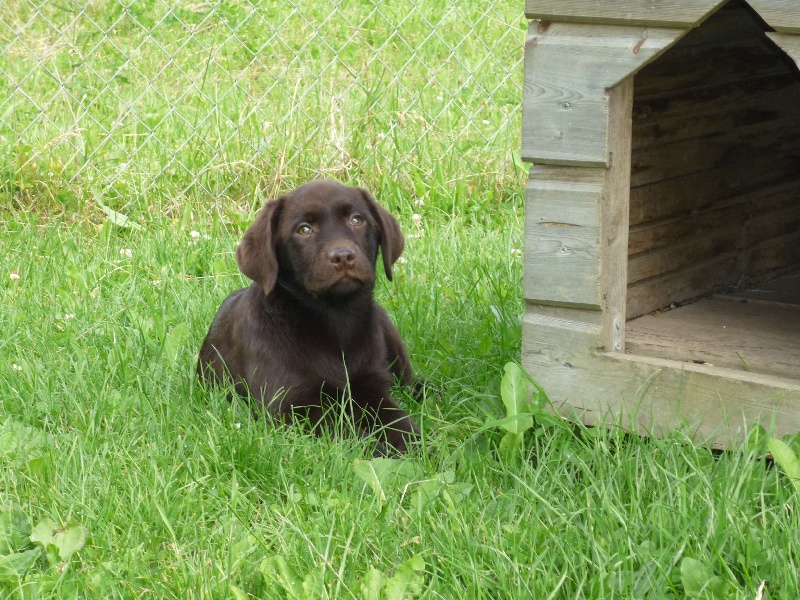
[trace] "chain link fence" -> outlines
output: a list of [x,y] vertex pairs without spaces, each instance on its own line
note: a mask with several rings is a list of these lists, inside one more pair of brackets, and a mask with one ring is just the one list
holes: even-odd
[[177,207],[188,197],[214,203],[222,198],[243,200],[262,187],[269,193],[316,176],[330,176],[379,187],[389,179],[422,195],[434,180],[441,185],[501,185],[517,177],[512,156],[519,146],[522,44],[525,23],[521,3],[478,0],[235,0],[210,2],[181,0],[3,0],[0,4],[0,163],[5,201],[44,194],[61,203],[97,195],[116,208],[138,202]]

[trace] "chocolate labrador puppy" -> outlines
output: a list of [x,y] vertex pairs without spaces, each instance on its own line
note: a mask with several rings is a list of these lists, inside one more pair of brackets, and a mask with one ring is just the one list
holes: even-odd
[[393,376],[406,386],[412,383],[412,366],[399,334],[384,309],[372,300],[379,247],[386,277],[392,280],[392,267],[404,248],[404,239],[396,219],[365,190],[322,179],[305,184],[283,197],[267,202],[254,223],[248,229],[235,254],[240,270],[255,283],[232,293],[223,302],[202,345],[196,370],[203,381],[233,383],[238,394],[254,397],[258,406],[288,421],[294,411],[307,416],[316,429],[337,417],[343,404],[362,435],[379,434],[375,455],[406,451],[409,443],[420,434],[415,422],[393,402],[390,393]]

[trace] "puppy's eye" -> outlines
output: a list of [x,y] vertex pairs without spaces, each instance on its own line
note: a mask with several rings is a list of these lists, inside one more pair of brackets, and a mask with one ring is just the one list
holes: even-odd
[[365,224],[366,221],[365,218],[360,215],[353,215],[350,220],[352,225],[356,227],[359,227]]
[[297,235],[306,236],[310,235],[314,232],[311,226],[307,224],[301,224],[296,230]]

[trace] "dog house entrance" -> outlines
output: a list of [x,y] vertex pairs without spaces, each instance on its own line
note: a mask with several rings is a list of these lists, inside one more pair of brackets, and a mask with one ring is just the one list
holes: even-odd
[[796,64],[765,35],[770,29],[745,1],[732,0],[634,77],[626,344],[627,353],[701,363],[800,380],[800,110],[800,73]]

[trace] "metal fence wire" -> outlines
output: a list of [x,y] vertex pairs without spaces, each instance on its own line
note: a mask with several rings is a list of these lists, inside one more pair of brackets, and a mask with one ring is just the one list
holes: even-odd
[[99,194],[121,205],[158,193],[176,201],[188,195],[212,201],[241,193],[254,184],[279,186],[322,175],[356,178],[370,182],[385,176],[419,187],[434,174],[448,181],[481,177],[502,178],[513,172],[512,153],[519,145],[523,13],[518,4],[485,0],[241,0],[206,2],[150,0],[0,0],[0,170],[17,193],[31,186],[57,194]]

